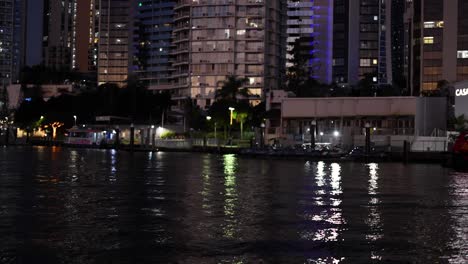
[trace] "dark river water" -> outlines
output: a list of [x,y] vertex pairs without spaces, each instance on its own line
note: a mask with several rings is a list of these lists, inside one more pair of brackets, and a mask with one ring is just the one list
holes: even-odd
[[0,148],[0,263],[266,263],[468,263],[468,174],[457,173],[437,165],[406,165],[389,163],[375,164],[312,162],[304,160],[269,160],[253,159],[230,155],[175,153],[131,153],[106,150],[79,150],[55,148],[13,148]]

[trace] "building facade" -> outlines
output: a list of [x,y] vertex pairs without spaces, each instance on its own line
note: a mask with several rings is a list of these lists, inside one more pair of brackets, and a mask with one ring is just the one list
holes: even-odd
[[407,88],[407,79],[405,75],[405,35],[407,34],[405,30],[405,21],[404,16],[405,10],[405,4],[406,0],[393,0],[391,8],[391,52],[392,74],[392,79],[394,84],[401,88]]
[[24,28],[23,23],[24,6],[22,1],[18,0],[2,0],[0,3],[0,84],[2,87],[7,84],[13,83],[18,81],[20,68],[22,63],[22,59],[21,55],[23,51],[22,41]]
[[121,87],[124,86],[129,75],[129,60],[130,48],[132,44],[132,35],[133,1],[127,0],[101,0],[99,4],[99,26],[98,49],[98,77],[98,85],[109,83],[115,84]]
[[366,0],[354,1],[334,0],[333,37],[333,81],[337,83],[345,83],[353,85],[363,78],[371,78],[375,84],[392,84],[392,37],[391,33],[392,23],[392,1],[388,0]]
[[333,1],[321,0],[312,1],[308,0],[289,0],[287,14],[287,67],[290,66],[294,56],[293,51],[294,46],[301,48],[301,52],[304,52],[309,58],[307,62],[307,66],[311,77],[323,83],[332,83],[332,56],[333,52],[332,48],[333,26]]
[[[440,145],[432,143],[426,144],[434,139],[426,138],[434,135],[437,130],[445,137],[448,116],[440,114],[440,109],[446,109],[447,105],[446,99],[442,97],[409,97],[405,96],[393,97],[339,97],[317,98],[290,98],[282,91],[275,91],[273,96],[267,102],[280,112],[278,126],[268,127],[266,133],[266,139],[282,139],[284,145],[296,145],[310,142],[313,137],[317,143],[338,145],[345,149],[351,149],[357,146],[364,146],[364,136],[366,126],[371,128],[372,143],[376,146],[396,147],[401,150],[404,140],[412,143],[412,149],[420,151],[422,146],[425,152],[429,146],[434,151],[445,151],[444,144]],[[424,146],[424,141],[428,141]],[[434,145],[438,145],[436,149]]]
[[94,44],[97,27],[97,23],[96,19],[100,0],[67,0],[63,1],[45,0],[43,6],[43,41],[42,45],[43,49],[43,64],[48,67],[58,70],[74,70],[84,73],[94,71],[95,58],[91,54],[95,46]]
[[175,8],[174,20],[173,59],[176,95],[182,98],[191,98],[199,105],[203,107],[209,106],[214,98],[216,90],[221,88],[227,76],[234,75],[238,77],[246,77],[248,81],[245,87],[249,89],[253,100],[260,100],[266,91],[279,88],[285,72],[285,46],[286,42],[285,25],[286,2],[282,0],[261,1],[263,0],[242,0],[198,1],[177,0]]
[[136,15],[133,50],[133,60],[132,71],[137,75],[139,80],[143,81],[150,89],[161,90],[170,88],[172,84],[172,67],[170,57],[171,53],[174,5],[175,1],[149,0],[145,0],[136,2]]
[[421,93],[437,90],[440,81],[445,80],[449,82],[465,81],[468,77],[468,21],[465,17],[465,14],[468,10],[468,2],[456,0],[452,1],[422,0],[416,0],[414,1],[408,1],[407,18],[408,22],[406,27],[410,29],[410,34],[408,38],[411,40],[407,53],[410,54],[410,61],[411,67],[408,67],[408,74],[412,82],[410,83],[413,94],[418,95]]
[[39,65],[43,63],[43,50],[42,46],[43,40],[43,26],[44,18],[43,20],[44,8],[44,1],[30,0],[23,0],[25,13],[24,14],[24,23],[25,27],[24,32],[23,46],[22,61],[24,61],[24,66],[33,67],[31,66]]
[[43,56],[45,66],[59,70],[70,70],[73,68],[72,59],[76,41],[76,36],[74,33],[76,22],[76,6],[77,4],[75,0],[56,1],[52,0],[45,0],[44,5]]

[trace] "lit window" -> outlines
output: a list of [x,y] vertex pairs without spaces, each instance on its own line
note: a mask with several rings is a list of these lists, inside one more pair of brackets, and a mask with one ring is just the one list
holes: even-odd
[[373,59],[372,63],[373,65],[377,65],[378,64],[378,60],[377,59]]
[[239,35],[245,35],[246,34],[246,30],[237,30],[237,35],[241,36]]
[[458,50],[457,53],[457,58],[461,59],[465,59],[468,58],[468,50]]
[[360,66],[363,67],[367,67],[371,66],[371,60],[369,59],[360,59]]
[[430,36],[431,37],[424,37],[424,44],[433,44],[434,42],[434,37]]
[[428,21],[424,22],[424,28],[443,28],[444,26],[444,21]]
[[435,26],[435,22],[433,21],[426,21],[428,22],[424,22],[424,28],[434,28]]

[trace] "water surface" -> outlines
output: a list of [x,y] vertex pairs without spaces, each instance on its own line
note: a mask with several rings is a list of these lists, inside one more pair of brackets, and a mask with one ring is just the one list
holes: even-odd
[[0,148],[0,263],[468,263],[468,174],[457,173],[437,165],[406,165],[391,163],[373,164],[312,162],[304,160],[268,160],[244,158],[234,155],[222,155],[179,153],[131,153],[108,150],[92,150],[52,148],[11,148]]

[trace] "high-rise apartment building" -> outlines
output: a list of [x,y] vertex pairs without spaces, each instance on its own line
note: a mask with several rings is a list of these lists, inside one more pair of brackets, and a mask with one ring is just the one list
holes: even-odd
[[221,88],[227,76],[231,75],[248,78],[248,83],[244,86],[248,88],[253,98],[260,100],[266,91],[279,88],[284,75],[286,42],[285,25],[286,0],[227,0],[211,1],[197,0],[193,1],[183,0],[177,0],[175,8],[174,18],[173,59],[176,94],[180,97],[194,99],[199,106],[209,106],[215,95],[216,90]]
[[136,13],[133,50],[133,64],[132,71],[137,75],[139,80],[143,81],[151,89],[161,90],[170,88],[172,83],[172,67],[170,59],[172,42],[173,17],[175,1],[163,0],[142,0],[135,3]]
[[44,0],[43,45],[43,55],[44,65],[51,68],[62,70],[76,70],[80,72],[88,72],[94,70],[93,63],[94,58],[90,54],[94,48],[94,41],[97,25],[96,20],[97,8],[99,0],[66,0],[62,1],[48,0]]
[[387,84],[392,83],[392,39],[391,30],[392,18],[391,14],[392,8],[392,1],[388,0],[361,0],[357,1],[337,0],[334,1],[333,36],[333,81],[339,83],[356,84],[361,78],[370,77],[377,84]]
[[409,60],[408,75],[412,81],[410,84],[413,95],[417,95],[424,91],[429,91],[437,89],[439,81],[444,80],[451,82],[461,81],[468,79],[468,20],[464,17],[468,9],[468,2],[459,0],[448,1],[428,0],[414,0],[412,1],[407,1],[409,6],[407,16],[408,21],[407,26],[410,30],[409,40],[410,45],[407,52],[410,56]]
[[76,6],[77,4],[75,0],[66,0],[62,1],[46,0],[44,3],[44,13],[43,50],[44,64],[48,67],[58,69],[66,69],[70,70],[73,68],[72,59],[72,54],[76,41],[76,36],[74,33],[76,22]]
[[405,30],[405,22],[404,15],[406,10],[405,5],[406,0],[393,0],[391,8],[391,52],[392,74],[392,79],[394,83],[402,88],[407,88],[406,82],[405,69],[405,35],[407,34]]
[[39,65],[43,63],[43,50],[42,46],[43,40],[43,26],[44,18],[43,20],[44,8],[44,1],[30,0],[23,0],[24,8],[24,31],[22,61],[24,61],[24,66],[33,67],[31,66]]
[[333,1],[323,0],[317,0],[313,1],[307,0],[288,0],[287,21],[287,48],[288,52],[287,57],[288,62],[286,66],[290,66],[290,62],[293,58],[292,50],[296,44],[301,48],[300,54],[305,52],[309,59],[307,62],[309,73],[311,77],[324,83],[332,83],[332,57],[333,51],[332,47],[333,29]]
[[100,0],[79,0],[76,10],[76,18],[74,34],[76,39],[73,52],[72,53],[72,68],[82,73],[95,73],[97,69],[98,48],[99,32],[99,6]]
[[124,86],[129,74],[129,52],[132,45],[132,41],[133,1],[127,0],[100,0],[99,7],[99,26],[98,49],[98,85],[109,83],[117,84],[119,86]]
[[24,6],[22,1],[18,0],[1,0],[0,3],[0,85],[4,85],[18,81],[20,68],[22,63],[22,58],[21,56],[22,52],[23,22]]

